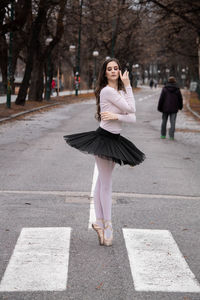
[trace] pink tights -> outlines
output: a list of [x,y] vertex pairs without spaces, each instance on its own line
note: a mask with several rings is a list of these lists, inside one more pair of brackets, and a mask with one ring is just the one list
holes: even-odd
[[95,209],[96,219],[102,219],[105,221],[111,221],[111,217],[112,197],[112,172],[114,168],[115,164],[113,161],[111,161],[95,156],[95,159],[98,170],[98,176],[95,188],[94,195],[94,205]]

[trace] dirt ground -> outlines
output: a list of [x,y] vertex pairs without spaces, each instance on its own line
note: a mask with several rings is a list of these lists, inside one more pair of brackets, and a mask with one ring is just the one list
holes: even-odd
[[192,109],[193,110],[200,114],[200,99],[199,99],[197,94],[193,92],[191,92],[190,98],[189,102],[190,100],[190,106]]
[[[48,100],[50,101],[44,100],[41,102],[35,101],[31,101],[27,100],[25,105],[24,106],[18,105],[12,102],[11,104],[11,108],[7,108],[6,104],[0,104],[0,119],[1,119],[12,116],[19,113],[31,110],[36,108],[40,108],[41,106],[41,110],[53,108],[54,107],[53,104],[57,105],[58,103],[61,104],[67,104],[75,102],[79,102],[84,101],[89,99],[87,98],[94,98],[94,94],[89,93],[91,94],[81,94],[77,96],[73,95],[65,96],[53,97],[55,98]],[[47,106],[46,105],[53,105],[49,107],[43,109],[43,106]]]

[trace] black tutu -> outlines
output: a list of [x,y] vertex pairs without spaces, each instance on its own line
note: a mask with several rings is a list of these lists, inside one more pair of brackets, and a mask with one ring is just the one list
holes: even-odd
[[102,158],[106,159],[111,160],[121,165],[127,165],[134,166],[140,164],[145,158],[145,154],[138,149],[133,143],[119,134],[114,134],[110,132],[99,127],[96,131],[92,131],[80,133],[69,135],[64,136],[65,141],[71,146],[83,152],[90,154],[96,155]]

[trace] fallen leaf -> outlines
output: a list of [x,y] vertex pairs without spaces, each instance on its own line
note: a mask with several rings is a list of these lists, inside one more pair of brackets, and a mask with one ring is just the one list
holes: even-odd
[[96,289],[100,289],[103,285],[103,282],[101,282],[96,288]]

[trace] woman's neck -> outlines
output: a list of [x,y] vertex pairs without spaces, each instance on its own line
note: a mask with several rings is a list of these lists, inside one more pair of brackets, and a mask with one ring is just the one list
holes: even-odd
[[114,81],[115,82],[111,81],[108,81],[108,86],[109,86],[117,90],[118,90],[118,82]]

